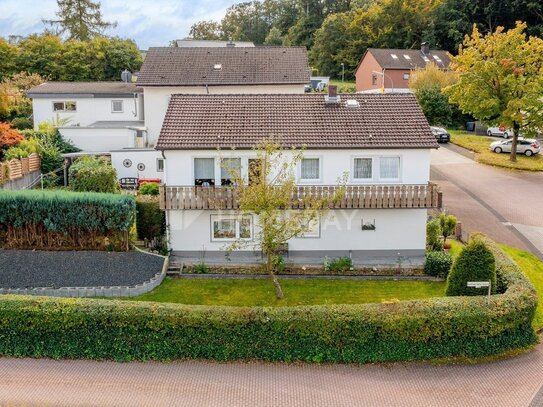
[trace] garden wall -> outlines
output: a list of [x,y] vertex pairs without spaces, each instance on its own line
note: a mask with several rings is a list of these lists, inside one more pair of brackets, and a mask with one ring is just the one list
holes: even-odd
[[18,356],[131,360],[197,358],[221,360],[256,359],[275,361],[292,361],[356,363],[411,360],[461,356],[472,357],[486,356],[534,344],[537,338],[531,325],[537,301],[535,290],[517,267],[492,243],[492,249],[497,255],[497,268],[504,293],[492,296],[488,306],[485,297],[453,297],[379,304],[267,308],[219,307],[77,299],[57,299],[15,296],[0,298],[0,354]]

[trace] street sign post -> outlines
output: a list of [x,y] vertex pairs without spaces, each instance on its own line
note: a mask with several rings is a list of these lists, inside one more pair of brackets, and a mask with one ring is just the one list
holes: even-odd
[[488,290],[487,303],[490,304],[491,286],[491,282],[489,281],[468,281],[467,283],[467,287],[476,288],[487,288],[488,286]]

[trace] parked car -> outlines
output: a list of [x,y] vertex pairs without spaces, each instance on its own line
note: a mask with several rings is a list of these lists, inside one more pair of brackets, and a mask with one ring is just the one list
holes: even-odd
[[446,143],[450,141],[450,135],[447,131],[446,129],[440,127],[430,126],[431,130],[433,134],[436,138],[439,143]]
[[[524,154],[527,156],[531,156],[540,152],[540,144],[537,140],[533,139],[529,139],[519,138],[517,145],[517,153]],[[501,153],[503,152],[510,153],[513,141],[514,140],[508,140],[504,141],[497,141],[490,144],[490,150],[496,153]]]
[[505,128],[504,126],[501,126],[497,127],[489,127],[487,130],[487,135],[490,136],[498,136],[503,137],[506,139],[513,136],[513,130]]
[[310,84],[306,85],[304,87],[304,92],[307,93],[311,92],[312,90],[312,85]]

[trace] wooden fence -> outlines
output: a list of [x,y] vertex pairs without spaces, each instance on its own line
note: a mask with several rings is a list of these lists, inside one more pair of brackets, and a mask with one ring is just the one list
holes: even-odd
[[[436,184],[431,183],[424,185],[377,185],[349,186],[345,187],[345,193],[342,199],[330,207],[334,209],[372,209],[405,208],[436,208],[441,206],[441,195]],[[239,209],[239,197],[237,187],[195,187],[173,186],[161,186],[160,193],[160,205],[162,209]],[[312,198],[331,197],[336,191],[336,186],[298,186],[291,199],[291,209],[303,209],[306,203]]]
[[36,154],[32,154],[28,157],[19,159],[15,159],[5,162],[0,163],[0,184],[21,178],[30,173],[36,171],[40,171],[41,162],[39,156]]

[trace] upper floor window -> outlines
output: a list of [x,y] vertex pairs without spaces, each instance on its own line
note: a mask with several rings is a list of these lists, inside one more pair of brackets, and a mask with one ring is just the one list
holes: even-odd
[[239,179],[241,175],[241,158],[222,158],[221,161],[221,185],[232,185],[235,179],[237,178]]
[[400,180],[400,157],[380,157],[379,162],[380,180]]
[[372,85],[376,85],[377,83],[377,74],[372,74]]
[[111,104],[112,108],[112,113],[121,113],[124,111],[123,100],[112,100]]
[[194,186],[215,186],[215,158],[194,158]]
[[300,181],[320,181],[321,177],[320,170],[320,158],[302,158],[300,165]]
[[408,73],[404,73],[403,75],[403,79],[405,80],[409,80],[410,76],[410,74]]
[[353,180],[371,180],[373,177],[373,172],[372,168],[373,164],[373,158],[354,158],[353,169]]
[[66,111],[76,111],[76,102],[74,101],[66,101],[62,102],[53,102],[53,111],[57,112]]
[[157,170],[157,172],[164,172],[164,159],[162,158],[157,158],[156,164]]

